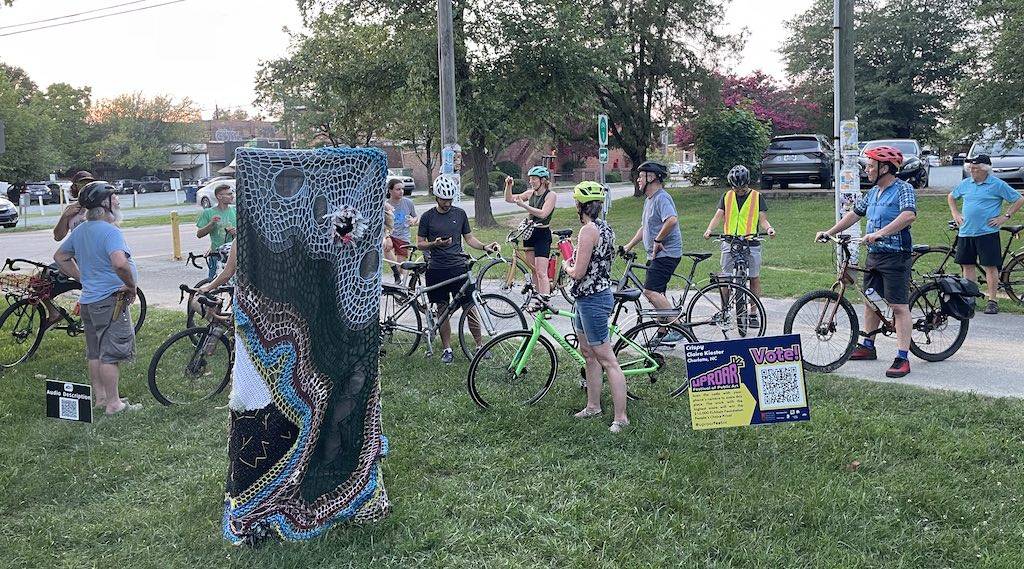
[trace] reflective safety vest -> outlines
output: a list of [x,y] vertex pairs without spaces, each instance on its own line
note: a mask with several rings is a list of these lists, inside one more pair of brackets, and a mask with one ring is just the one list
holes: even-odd
[[728,235],[743,235],[754,234],[756,231],[759,208],[759,192],[751,189],[748,196],[741,209],[737,207],[737,199],[735,190],[730,190],[725,196],[725,218],[724,233]]

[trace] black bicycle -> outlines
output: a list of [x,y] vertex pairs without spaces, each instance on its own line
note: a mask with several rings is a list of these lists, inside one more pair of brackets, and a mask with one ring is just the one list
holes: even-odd
[[[949,220],[948,229],[954,233],[951,242],[948,246],[914,245],[913,252],[912,279],[916,284],[924,284],[931,275],[951,274],[947,268],[955,258],[959,237],[959,226],[955,220]],[[1002,253],[1002,269],[999,276],[998,290],[1003,290],[1013,301],[1024,305],[1024,246],[1011,254],[1013,239],[1021,239],[1024,234],[1024,225],[1014,225],[999,228],[1010,234]],[[984,286],[986,280],[984,271],[979,268],[977,277],[979,286]],[[959,274],[958,269],[954,274]]]

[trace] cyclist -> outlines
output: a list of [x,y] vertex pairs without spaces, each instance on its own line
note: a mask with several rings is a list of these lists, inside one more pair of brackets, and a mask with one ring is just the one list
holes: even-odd
[[586,360],[587,404],[575,417],[586,418],[601,415],[601,403],[602,371],[607,375],[613,401],[614,415],[610,430],[616,434],[630,424],[625,410],[627,401],[625,378],[611,346],[609,330],[609,320],[614,302],[611,287],[611,266],[614,256],[614,232],[606,222],[600,219],[605,197],[605,189],[597,182],[588,181],[576,185],[573,193],[581,226],[574,260],[563,260],[563,266],[573,281],[572,293],[576,300],[573,324],[579,340],[580,351]]
[[[890,146],[881,146],[864,151],[868,160],[866,170],[869,179],[875,185],[856,202],[852,210],[827,231],[817,233],[816,240],[821,240],[846,230],[864,217],[868,217],[867,230],[864,240],[868,245],[867,270],[864,279],[865,295],[884,298],[892,310],[896,326],[898,351],[893,363],[886,372],[886,376],[892,378],[903,377],[910,373],[908,354],[911,338],[911,319],[908,304],[912,259],[912,243],[910,227],[916,218],[916,195],[913,187],[896,176],[904,160],[902,151]],[[877,360],[873,333],[865,337],[852,353],[851,360]],[[874,311],[865,305],[865,330],[877,330],[881,320]]]
[[[485,245],[472,234],[467,213],[452,204],[459,191],[459,183],[455,177],[441,175],[434,181],[433,192],[437,206],[420,215],[417,247],[430,255],[424,283],[429,286],[460,276],[465,278],[427,293],[428,297],[438,313],[442,313],[464,284],[467,270],[463,256],[462,240],[475,249],[486,251],[496,251],[500,248],[497,242]],[[440,332],[443,348],[441,359],[442,364],[452,364],[454,358],[451,346],[451,334],[450,323],[448,319],[440,323]],[[480,322],[468,297],[462,310],[470,310],[469,328],[479,347],[481,341]]]
[[[642,241],[646,250],[649,262],[644,285],[644,295],[656,309],[667,310],[673,307],[665,294],[672,276],[682,257],[682,241],[677,212],[673,199],[664,188],[664,184],[669,174],[667,167],[663,164],[653,161],[646,161],[638,167],[638,196],[645,196],[641,225],[632,238],[620,252],[628,252],[637,244]],[[684,338],[678,331],[670,331],[662,340],[667,343],[680,341]]]
[[540,297],[534,307],[535,309],[542,305],[547,305],[550,300],[551,285],[548,273],[548,266],[552,241],[550,224],[557,201],[557,194],[550,189],[550,171],[544,166],[535,166],[528,171],[529,189],[520,194],[512,195],[513,180],[510,176],[505,179],[504,196],[506,202],[515,204],[526,211],[534,225],[533,233],[523,243],[526,257],[532,273],[532,278]]
[[[740,236],[757,233],[758,227],[774,239],[775,232],[767,218],[767,206],[764,198],[759,191],[750,188],[750,172],[744,165],[736,165],[728,172],[727,179],[731,189],[724,194],[719,203],[717,211],[711,220],[704,234],[704,239],[709,239],[715,228],[724,221],[723,233],[727,235]],[[761,283],[759,275],[762,263],[762,248],[759,244],[747,248],[745,253],[748,269],[749,287],[756,297],[760,297],[762,293]],[[723,241],[721,247],[721,266],[723,273],[728,273],[733,265],[730,244]],[[759,326],[758,316],[752,307],[750,314],[750,326]]]
[[[414,204],[409,198],[405,198],[401,179],[394,178],[388,181],[388,199],[387,204],[393,209],[393,228],[389,239],[395,262],[399,263],[408,260],[410,255],[408,247],[411,241],[411,234],[410,227],[418,223]],[[403,271],[398,265],[393,265],[392,269],[396,282],[400,282]]]
[[[999,228],[1009,220],[1024,204],[1024,198],[1004,181],[991,175],[992,165],[989,155],[981,154],[965,161],[970,164],[971,177],[960,182],[946,198],[953,218],[959,226],[959,238],[956,254],[956,262],[962,266],[964,277],[977,283],[977,265],[981,266],[986,272],[988,300],[984,313],[989,314],[998,314],[997,294],[999,274],[1002,267],[1002,248]],[[1000,211],[1004,200],[1011,204],[1005,214]],[[963,198],[963,213],[957,208],[957,200]]]
[[[88,184],[95,181],[91,173],[84,171],[79,171],[72,178],[72,184],[70,190],[70,197],[76,201],[69,203],[61,215],[53,231],[55,241],[61,241],[76,227],[86,220],[86,212],[77,201],[81,190]],[[74,290],[82,289],[80,283],[57,271],[52,287],[52,297]],[[59,312],[53,303],[52,298],[42,301],[48,313],[47,326],[52,325],[60,321],[61,317]],[[59,269],[55,263],[52,268]]]
[[[204,210],[198,217],[196,221],[198,238],[210,237],[210,247],[209,252],[213,253],[223,245],[233,240],[237,231],[237,217],[234,205],[235,197],[235,191],[229,184],[223,183],[214,188],[215,198],[217,202],[216,206]],[[208,269],[208,278],[212,280],[218,274],[218,259],[216,255],[208,255],[207,259]]]

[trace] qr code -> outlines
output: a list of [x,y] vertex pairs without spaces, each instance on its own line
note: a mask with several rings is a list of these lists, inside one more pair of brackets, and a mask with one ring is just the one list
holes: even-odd
[[59,418],[78,421],[80,417],[79,414],[79,403],[77,399],[61,397],[59,401],[60,406],[59,411]]
[[756,366],[756,373],[759,395],[760,409],[765,410],[775,410],[807,406],[802,365],[798,362],[780,364]]

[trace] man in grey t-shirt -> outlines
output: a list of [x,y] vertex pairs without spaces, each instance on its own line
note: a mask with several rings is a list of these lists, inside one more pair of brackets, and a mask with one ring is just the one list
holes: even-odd
[[[415,206],[411,199],[404,197],[403,185],[401,179],[391,179],[388,183],[388,204],[392,207],[394,220],[393,229],[389,237],[392,250],[396,261],[400,263],[407,260],[410,255],[409,247],[411,240],[411,232],[410,227],[417,224],[419,220],[416,214]],[[393,264],[392,269],[397,283],[404,273],[399,266]]]
[[[678,216],[673,199],[664,188],[664,182],[668,176],[667,167],[657,162],[647,161],[640,165],[637,183],[645,199],[641,225],[634,236],[623,249],[629,251],[642,240],[646,249],[649,262],[644,287],[644,294],[655,308],[664,310],[671,309],[671,304],[665,294],[673,274],[681,259],[682,253],[682,241],[678,223]],[[677,342],[682,339],[681,334],[673,331],[663,338],[663,342]]]

